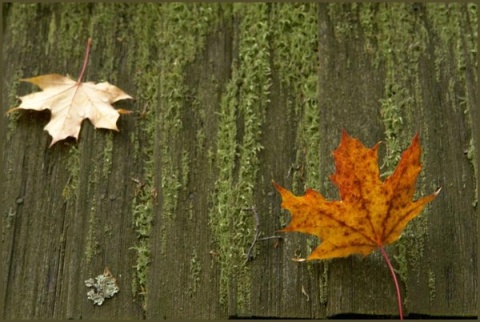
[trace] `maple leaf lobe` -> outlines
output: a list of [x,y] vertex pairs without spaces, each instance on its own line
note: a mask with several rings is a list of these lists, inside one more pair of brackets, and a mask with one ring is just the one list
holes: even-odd
[[304,196],[296,196],[273,181],[282,198],[282,207],[290,211],[291,215],[291,222],[281,231],[286,232],[293,231],[315,235],[323,241],[310,255],[308,259],[324,259],[336,257],[344,257],[355,253],[367,255],[378,247],[390,244],[398,239],[408,222],[418,215],[426,203],[434,199],[439,191],[412,202],[417,176],[421,170],[420,159],[421,151],[418,134],[413,138],[410,146],[402,155],[400,162],[392,175],[383,182],[380,178],[377,154],[379,143],[369,150],[357,139],[351,137],[343,130],[340,144],[333,152],[336,168],[336,172],[329,177],[339,189],[341,201],[327,201],[320,193],[308,188]]

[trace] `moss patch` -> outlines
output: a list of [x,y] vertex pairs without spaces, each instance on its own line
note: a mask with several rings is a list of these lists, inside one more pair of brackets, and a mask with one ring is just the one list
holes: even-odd
[[[377,44],[377,66],[384,66],[386,73],[384,97],[381,101],[381,114],[385,129],[385,137],[386,155],[382,164],[383,176],[386,177],[392,173],[400,158],[401,153],[409,144],[412,134],[421,130],[417,118],[426,110],[422,98],[431,95],[425,91],[425,85],[421,83],[421,68],[426,60],[433,60],[435,81],[441,84],[445,82],[447,90],[439,94],[439,100],[447,104],[442,109],[451,108],[456,110],[463,105],[458,96],[462,91],[455,79],[449,80],[447,75],[460,75],[459,80],[464,80],[465,61],[462,54],[454,55],[458,60],[451,64],[452,48],[460,48],[462,39],[462,12],[459,8],[460,4],[445,5],[436,3],[423,5],[401,4],[380,4],[376,19],[372,20],[369,15],[365,15],[365,24],[373,25],[372,30],[379,30],[372,34],[372,44]],[[427,206],[412,224],[408,225],[397,244],[397,262],[401,279],[405,282],[407,294],[406,301],[408,301],[408,287],[412,282],[407,282],[407,277],[413,274],[423,274],[423,268],[418,266],[426,255],[424,252],[429,224],[429,206]],[[422,196],[437,188],[425,182],[425,171],[422,171],[419,178],[415,197]],[[422,142],[428,142],[431,134],[428,127],[421,128]],[[422,152],[422,164],[425,169],[430,166],[423,161],[428,160],[429,150],[425,148]],[[435,297],[432,281],[433,272],[428,272],[430,296]]]
[[67,200],[74,198],[76,193],[79,181],[80,161],[80,152],[78,146],[72,145],[69,150],[67,161],[67,169],[69,173],[69,177],[67,183],[63,189],[62,196]]
[[251,278],[248,266],[244,266],[246,252],[253,237],[253,224],[251,213],[247,209],[253,205],[254,193],[259,165],[258,153],[263,147],[260,142],[262,126],[265,120],[265,110],[267,106],[270,83],[270,49],[269,45],[270,29],[268,25],[268,5],[264,4],[246,6],[242,4],[234,4],[232,13],[239,18],[238,44],[239,58],[233,63],[232,77],[227,86],[221,101],[215,158],[218,175],[215,185],[215,191],[212,197],[213,205],[210,211],[210,227],[217,243],[221,269],[220,276],[220,302],[225,305],[230,292],[234,292],[237,312],[248,312],[250,303]]
[[324,261],[323,269],[319,278],[319,300],[320,304],[325,305],[327,304],[328,300],[328,271],[329,265],[327,260],[325,263]]
[[[217,136],[217,150],[214,155],[218,171],[218,176],[215,186],[215,193],[212,197],[214,205],[209,214],[209,224],[214,235],[219,248],[219,256],[221,265],[220,276],[220,300],[222,304],[226,304],[228,292],[228,281],[230,274],[230,270],[234,267],[229,265],[231,257],[230,252],[230,217],[233,213],[234,197],[234,192],[232,188],[234,185],[234,178],[233,174],[236,156],[236,135],[237,131],[236,122],[236,103],[238,72],[233,70],[232,79],[227,85],[225,94],[222,99],[219,114],[219,128]],[[240,259],[235,258],[237,262]]]
[[[303,190],[307,187],[317,187],[317,190],[321,186],[319,145],[320,141],[319,129],[320,123],[320,116],[318,102],[318,76],[317,72],[318,64],[317,50],[318,42],[317,34],[318,22],[317,6],[313,4],[274,4],[272,8],[272,19],[276,25],[272,29],[271,41],[274,50],[273,59],[273,65],[278,70],[281,81],[281,85],[289,94],[287,103],[289,116],[293,122],[299,122],[299,128],[297,132],[296,144],[297,148],[296,166],[303,171],[294,171],[293,190]],[[296,187],[300,183],[302,187]]]
[[149,265],[151,261],[150,254],[150,236],[154,214],[154,210],[157,192],[154,184],[155,162],[155,145],[157,111],[159,74],[158,69],[158,42],[148,40],[155,39],[160,13],[160,5],[151,3],[136,5],[131,18],[133,36],[127,38],[135,43],[131,45],[134,50],[128,51],[129,55],[127,69],[137,71],[132,73],[137,92],[133,95],[136,99],[140,115],[138,119],[137,135],[132,137],[135,148],[135,156],[143,165],[138,178],[134,178],[136,182],[136,190],[134,199],[132,203],[132,220],[138,241],[130,249],[135,251],[136,258],[132,282],[132,293],[140,298],[141,304],[145,311],[147,306],[146,300]]
[[141,190],[136,196],[133,206],[133,219],[139,240],[138,244],[133,247],[137,252],[136,276],[132,286],[140,290],[140,294],[145,294],[150,252],[149,235],[153,218],[153,211],[157,205],[157,195],[162,198],[159,204],[162,223],[162,231],[161,236],[162,254],[165,254],[167,239],[166,229],[173,225],[177,210],[179,194],[188,182],[190,168],[188,151],[178,149],[182,144],[182,133],[183,129],[182,118],[186,112],[185,99],[188,90],[185,85],[185,67],[193,62],[198,51],[202,48],[206,32],[215,21],[215,5],[206,5],[175,3],[169,4],[155,4],[149,3],[136,6],[137,10],[133,17],[134,33],[139,42],[128,61],[133,65],[128,67],[135,71],[135,84],[138,90],[136,96],[138,104],[142,110],[140,121],[142,144],[136,143],[136,149],[145,163]]
[[100,254],[100,244],[96,237],[97,227],[97,222],[95,205],[93,205],[90,210],[89,217],[88,226],[88,230],[86,238],[85,254],[86,264],[90,264],[94,256]]
[[197,292],[199,283],[200,282],[201,266],[196,250],[194,248],[194,250],[191,257],[190,264],[189,273],[190,271],[190,286],[188,290],[188,292],[191,296],[195,294]]
[[433,271],[429,270],[428,273],[428,283],[429,291],[430,301],[434,301],[434,300],[436,296],[436,283],[435,274]]
[[163,25],[157,33],[159,41],[159,51],[162,58],[160,65],[161,70],[160,83],[160,108],[157,120],[161,135],[159,139],[160,143],[159,150],[161,158],[161,185],[163,198],[162,211],[164,219],[171,223],[175,216],[178,200],[178,196],[182,186],[187,185],[189,172],[188,151],[184,150],[177,153],[178,146],[182,145],[181,134],[184,126],[182,120],[184,113],[189,113],[184,98],[188,96],[188,89],[185,85],[185,70],[188,65],[193,62],[198,51],[202,49],[206,34],[215,20],[216,5],[204,5],[175,3],[161,7],[161,18]]
[[102,175],[103,177],[108,178],[112,168],[113,154],[112,156],[113,148],[113,135],[111,131],[109,131],[109,132],[105,134],[105,142],[102,155]]
[[[301,3],[289,4],[284,3],[272,5],[272,20],[276,22],[272,29],[273,65],[278,70],[282,89],[289,93],[287,100],[287,114],[292,123],[298,123],[296,142],[296,157],[295,164],[292,168],[293,177],[292,190],[302,195],[306,188],[320,188],[322,180],[320,173],[321,168],[319,147],[321,143],[319,134],[320,122],[320,117],[318,101],[318,59],[317,55],[318,39],[318,5]],[[310,253],[318,244],[318,239],[313,237],[307,237],[307,248],[306,253]]]

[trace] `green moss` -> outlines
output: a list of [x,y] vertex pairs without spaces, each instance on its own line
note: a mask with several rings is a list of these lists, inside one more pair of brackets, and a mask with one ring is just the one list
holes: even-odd
[[184,150],[182,151],[181,162],[181,178],[180,182],[182,187],[186,188],[188,183],[190,168],[190,157],[188,151]]
[[[317,187],[317,190],[321,186],[319,146],[320,142],[319,130],[320,122],[320,115],[318,105],[318,80],[317,69],[318,65],[317,48],[318,44],[317,31],[318,26],[317,17],[317,6],[313,4],[303,4],[299,3],[291,4],[273,4],[271,17],[275,22],[275,28],[272,28],[272,47],[274,48],[273,63],[278,70],[281,81],[281,86],[285,88],[289,94],[288,103],[289,118],[300,118],[296,141],[297,150],[296,163],[301,166],[304,171],[294,171],[293,190],[302,190],[306,187]],[[303,187],[296,189],[299,183],[303,183]]]
[[[8,104],[8,109],[16,107],[20,105],[17,98],[19,85],[21,84],[20,80],[23,76],[23,72],[20,68],[16,68],[13,78],[16,80],[10,84],[12,85],[8,89],[8,96],[7,100]],[[7,135],[7,142],[9,141],[11,136],[13,132],[16,128],[17,122],[21,114],[18,112],[13,112],[8,114]]]
[[[291,121],[298,124],[296,143],[296,159],[290,170],[293,175],[292,190],[302,194],[306,187],[320,189],[322,178],[321,174],[320,145],[320,117],[318,101],[318,59],[317,54],[318,40],[317,36],[318,20],[317,6],[313,4],[291,3],[273,4],[271,14],[271,18],[276,27],[272,29],[273,64],[278,71],[282,89],[287,93],[287,116]],[[314,237],[306,237],[306,247],[305,254],[309,254],[312,250],[318,246],[319,240]],[[289,214],[280,219],[285,223],[289,221]]]
[[85,51],[87,40],[90,36],[86,27],[87,25],[85,19],[90,16],[88,3],[69,3],[58,7],[61,9],[57,11],[58,16],[52,16],[52,19],[58,19],[58,26],[55,28],[62,31],[61,35],[62,39],[58,39],[60,33],[53,34],[56,37],[54,43],[58,45],[55,49],[60,60],[59,65],[62,66],[67,66],[67,71],[56,71],[59,73],[64,74],[69,72],[75,74],[71,76],[75,79],[80,72]]
[[220,302],[225,305],[228,293],[228,281],[234,266],[229,262],[232,259],[230,247],[233,245],[230,242],[231,231],[230,224],[230,216],[238,212],[233,208],[235,192],[234,191],[234,170],[236,151],[237,147],[236,138],[237,129],[236,124],[236,112],[237,82],[239,79],[238,72],[235,68],[232,72],[232,78],[226,87],[226,93],[222,98],[219,114],[219,126],[217,136],[217,150],[215,156],[215,164],[218,168],[218,176],[215,185],[215,192],[212,198],[213,206],[209,213],[209,225],[217,243],[219,248],[218,252],[221,266],[220,273]]
[[431,270],[429,270],[428,273],[428,283],[429,291],[430,301],[434,301],[434,300],[436,296],[436,281],[434,272]]
[[[470,55],[471,61],[476,61],[476,47],[477,43],[476,39],[476,28],[472,29],[473,33],[465,33],[466,14],[474,27],[476,24],[477,14],[473,12],[469,12],[469,9],[476,10],[476,4],[463,4],[457,3],[447,4],[436,4],[430,3],[426,4],[427,8],[428,19],[432,22],[432,29],[436,30],[436,35],[444,45],[440,46],[435,46],[435,62],[437,81],[445,77],[444,73],[455,73],[457,80],[464,84],[465,76],[465,69],[467,64],[463,52],[463,50]],[[453,65],[457,72],[451,70],[452,66],[451,55],[450,49],[453,49],[463,54],[454,54],[456,60]],[[466,6],[468,10],[463,10]]]
[[112,237],[112,226],[108,223],[104,225],[104,234],[109,237]]
[[[107,3],[97,3],[92,9],[93,12],[89,27],[88,34],[92,39],[92,53],[98,61],[101,61],[101,65],[102,67],[97,76],[98,82],[105,81],[115,84],[116,82],[116,73],[112,72],[119,66],[115,64],[114,60],[117,55],[115,55],[115,50],[117,43],[117,37],[114,35],[108,35],[110,30],[117,30],[121,31],[126,29],[119,26],[118,28],[116,22],[123,16],[118,4]],[[97,38],[95,36],[100,33],[107,35],[105,37]],[[96,55],[101,53],[101,57]],[[105,43],[101,43],[101,41],[105,41]]]
[[103,160],[102,173],[103,177],[108,177],[111,171],[112,167],[113,155],[112,157],[113,147],[113,135],[111,131],[110,131],[105,134],[105,143],[103,151]]
[[[9,48],[15,48],[15,55],[22,57],[30,57],[34,49],[32,43],[28,41],[28,35],[31,31],[32,23],[36,21],[37,9],[38,4],[18,4],[16,3],[10,7],[8,16],[9,22],[5,25],[9,27],[10,39]],[[27,66],[15,66],[18,70],[22,70]],[[30,77],[35,75],[24,75]],[[13,95],[17,94],[12,92]],[[36,48],[37,52],[38,48]]]
[[201,266],[196,250],[194,248],[190,261],[190,286],[188,291],[191,296],[192,296],[197,292],[199,283],[200,282]]
[[382,172],[381,176],[384,178],[389,177],[393,172],[401,157],[402,147],[400,141],[399,136],[404,126],[402,115],[402,111],[407,108],[412,102],[412,98],[405,89],[394,83],[391,83],[386,89],[385,98],[380,100],[381,106],[381,114],[385,127],[385,138],[386,153],[381,168]]
[[137,136],[132,136],[135,148],[135,157],[141,162],[143,161],[141,177],[137,178],[142,186],[138,189],[132,204],[132,220],[138,240],[136,244],[130,248],[136,252],[136,261],[132,282],[132,293],[139,297],[142,307],[146,308],[147,283],[150,260],[150,235],[154,214],[154,203],[156,199],[156,189],[154,183],[155,148],[154,144],[156,136],[157,121],[158,84],[160,79],[158,68],[158,44],[154,41],[160,19],[160,4],[146,3],[136,5],[131,17],[133,29],[133,36],[127,38],[134,42],[130,45],[133,50],[128,50],[127,69],[136,71],[132,75],[137,90],[134,95],[140,110],[141,116],[138,120],[138,131]]
[[153,214],[152,203],[147,201],[151,198],[145,192],[141,192],[139,199],[144,199],[144,202],[141,202],[135,205],[133,211],[134,225],[136,234],[139,239],[143,238],[147,238],[150,236],[152,225],[153,218]]
[[[22,57],[28,56],[30,47],[25,43],[28,39],[29,27],[30,22],[35,20],[36,12],[36,4],[16,4],[11,7],[9,14],[9,32],[11,35],[9,47],[4,49],[15,48],[15,55]],[[7,96],[7,100],[8,106],[3,107],[4,112],[8,111],[9,109],[20,105],[17,98],[21,94],[18,91],[21,83],[20,79],[34,76],[32,75],[24,75],[25,66],[15,66],[13,69],[8,71],[12,74],[12,81],[6,84],[4,90]],[[17,111],[12,113],[8,114],[7,134],[7,141],[9,141],[12,134],[16,127],[17,121],[21,114]],[[22,95],[27,93],[22,93]]]
[[[203,47],[204,37],[216,14],[214,9],[217,5],[206,5],[175,3],[169,4],[147,3],[136,6],[136,11],[132,16],[135,37],[128,39],[138,39],[138,43],[132,46],[134,50],[130,51],[127,68],[136,71],[134,75],[135,84],[138,90],[135,96],[142,111],[139,127],[142,132],[140,136],[146,139],[142,144],[141,151],[137,143],[136,152],[144,161],[143,188],[134,201],[132,212],[139,242],[133,249],[137,251],[136,276],[131,285],[145,295],[149,258],[149,236],[153,214],[153,209],[157,191],[154,182],[156,162],[160,162],[159,168],[160,190],[157,192],[162,194],[161,213],[164,220],[162,227],[164,231],[171,225],[176,212],[180,188],[188,183],[189,165],[187,152],[177,153],[176,149],[181,143],[181,133],[183,129],[182,118],[187,90],[184,78],[186,65],[194,61],[196,53]],[[163,253],[166,248],[166,231],[161,236]],[[156,139],[159,139],[159,145],[154,144]]]
[[[162,58],[159,65],[161,72],[159,82],[160,106],[157,118],[158,131],[161,132],[159,150],[161,171],[160,182],[162,190],[162,214],[165,220],[162,229],[166,230],[173,222],[177,210],[179,194],[182,186],[188,183],[189,163],[185,158],[189,156],[185,150],[181,153],[176,152],[177,148],[182,145],[183,124],[182,119],[184,113],[189,113],[186,109],[185,97],[188,97],[189,90],[185,85],[185,70],[188,65],[193,62],[198,52],[202,49],[206,34],[211,25],[215,23],[215,9],[218,5],[211,4],[207,5],[176,3],[160,6],[160,19],[162,26],[156,31],[156,36],[159,42],[158,47],[159,53]],[[165,232],[162,236],[162,252],[165,251],[167,241]]]
[[[88,176],[88,183],[86,195],[92,196],[89,217],[88,227],[85,251],[86,260],[87,264],[90,264],[93,256],[101,254],[100,243],[97,238],[97,234],[99,233],[99,220],[96,213],[97,209],[98,197],[91,191],[97,191],[98,186],[101,174],[99,169],[101,162],[101,154],[92,159],[90,164],[80,169],[80,176]],[[85,149],[90,149],[85,145],[80,145],[79,149],[81,153],[85,153]],[[93,140],[96,141],[98,132],[95,130]]]
[[[418,264],[424,256],[425,243],[427,236],[428,225],[429,205],[423,209],[421,214],[412,221],[407,227],[404,232],[407,238],[404,239],[404,241],[407,245],[407,253],[409,260],[412,264],[411,270],[414,271],[419,268]],[[416,194],[420,194],[426,189],[418,189]]]
[[397,251],[398,255],[394,255],[394,259],[395,259],[397,263],[397,267],[396,272],[404,283],[406,283],[408,274],[408,270],[407,251],[407,246],[406,244],[401,242],[402,240],[402,236],[401,236],[399,241],[397,244]]
[[339,3],[335,3],[328,6],[328,15],[332,20],[334,27],[333,31],[336,38],[358,38],[359,32],[351,23],[352,20],[355,20],[354,16],[357,10],[356,10],[358,6],[362,6],[364,4],[358,4],[354,3],[350,4]]
[[162,177],[161,184],[163,199],[162,209],[164,218],[173,221],[176,217],[176,211],[178,203],[178,195],[182,186],[181,181],[180,172],[178,167],[172,159],[171,155],[164,155],[162,159]]
[[[378,45],[376,60],[376,66],[384,65],[386,74],[384,98],[380,100],[381,106],[380,112],[385,128],[385,140],[386,154],[381,167],[383,179],[392,174],[400,159],[402,151],[408,147],[411,137],[407,137],[411,132],[405,130],[406,124],[414,124],[415,112],[421,109],[421,88],[418,65],[421,55],[425,55],[428,38],[425,26],[419,23],[415,11],[408,8],[409,4],[380,4],[377,19],[374,23],[378,31],[370,43]],[[406,228],[397,244],[397,253],[394,257],[397,261],[398,272],[403,282],[407,285],[408,270],[416,270],[424,254],[424,245],[428,224],[428,217],[424,209],[424,213]],[[417,195],[423,194],[423,189],[421,188],[417,191]]]
[[248,209],[254,204],[254,193],[259,165],[258,153],[263,148],[260,142],[262,125],[265,120],[265,110],[267,106],[270,83],[270,50],[269,45],[270,29],[268,25],[268,9],[266,4],[246,6],[234,3],[233,11],[240,18],[239,27],[239,59],[233,63],[232,77],[226,87],[226,92],[222,97],[219,116],[219,126],[217,136],[217,149],[215,157],[215,164],[218,170],[209,223],[219,249],[220,271],[220,302],[226,304],[229,292],[234,288],[229,284],[235,281],[237,311],[247,313],[250,301],[251,277],[249,273],[249,267],[244,265],[246,252],[253,238],[254,221]]
[[68,180],[62,192],[62,196],[67,200],[72,199],[70,198],[75,197],[77,190],[79,180],[80,162],[80,152],[77,145],[71,145],[69,151],[68,156],[66,161],[67,165],[67,170],[69,174]]
[[[318,60],[317,53],[318,40],[317,36],[317,6],[313,4],[284,4],[273,4],[271,10],[271,19],[276,28],[271,28],[271,41],[273,49],[273,65],[278,71],[281,82],[281,87],[288,93],[287,100],[287,118],[299,124],[296,141],[297,151],[296,160],[290,171],[293,175],[292,190],[302,192],[307,187],[320,187],[320,167],[319,148],[320,144],[319,129],[320,116],[318,108],[317,73]],[[307,253],[315,248],[318,243],[318,238],[307,238]],[[289,216],[285,215],[283,219],[287,223]]]
[[55,35],[58,33],[56,21],[55,16],[52,15],[52,17],[49,24],[48,32],[45,49],[45,55],[49,55],[53,53],[54,52],[52,52],[56,45],[55,39]]
[[86,264],[90,264],[94,256],[100,254],[100,244],[95,235],[97,228],[97,222],[95,204],[91,208],[89,216],[88,229],[86,240],[85,252]]
[[141,304],[144,310],[148,309],[147,308],[146,297],[147,293],[147,289],[146,289],[149,267],[151,261],[150,256],[150,246],[147,239],[141,239],[138,244],[130,248],[135,251],[137,256],[136,263],[134,267],[135,271],[134,277],[131,282],[132,290],[132,294],[137,295],[141,297]]
[[319,278],[319,300],[320,304],[325,305],[327,304],[328,300],[328,277],[329,261],[324,261],[323,263],[321,275],[320,273]]
[[413,12],[404,7],[409,4],[391,4],[387,6],[381,5],[377,23],[379,32],[377,36],[378,42],[378,56],[377,60],[383,62],[386,68],[386,77],[384,97],[381,101],[381,114],[385,127],[385,144],[387,151],[382,167],[385,176],[391,174],[400,157],[402,146],[411,139],[403,135],[404,124],[413,122],[414,112],[421,103],[419,99],[419,92],[420,85],[417,78],[411,80],[411,75],[417,75],[419,57],[426,51],[427,36],[424,26],[414,22],[416,18]]
[[[478,178],[478,171],[477,166],[475,149],[474,144],[473,137],[469,140],[469,145],[466,151],[466,153],[468,160],[472,163],[473,169],[474,167],[475,178]],[[478,201],[478,195],[477,191],[478,187],[476,184],[475,189],[475,198],[472,203],[472,207],[477,207]]]
[[[12,227],[13,220],[14,220],[16,215],[16,211],[14,211],[12,207],[9,207],[8,212],[4,212],[4,223],[6,222],[6,225],[3,226],[8,229]],[[5,233],[5,229],[2,230],[2,235],[6,234]],[[5,219],[6,217],[6,220]]]
[[[452,64],[445,57],[451,57],[451,48],[459,48],[461,41],[461,16],[459,8],[460,4],[448,5],[436,4],[426,4],[425,19],[419,19],[419,14],[405,7],[410,4],[392,4],[380,6],[378,25],[378,61],[383,63],[386,68],[385,96],[381,101],[382,106],[381,114],[385,127],[386,145],[387,151],[382,168],[385,176],[390,174],[398,162],[401,153],[412,139],[404,136],[411,131],[406,131],[405,127],[416,123],[415,118],[417,114],[423,110],[422,98],[425,94],[422,89],[419,67],[419,61],[422,56],[426,56],[430,59],[434,59],[436,80],[439,82],[448,81],[448,90],[441,94],[454,109],[461,108],[461,101],[457,102],[459,89],[456,81],[446,79],[446,74],[458,74],[461,81],[464,76],[463,70],[465,63],[462,55],[456,55],[457,59],[456,63],[457,73],[445,69]],[[429,223],[428,205],[418,217],[407,226],[396,246],[398,253],[396,257],[400,276],[407,287],[407,297],[409,292],[407,280],[409,275],[421,272],[420,264],[424,261],[425,255],[424,251]],[[415,198],[431,192],[431,184],[426,184],[424,172],[419,177]],[[427,45],[433,41],[437,43],[432,56],[427,49]],[[429,141],[428,127],[422,133],[422,141]],[[427,148],[421,152],[423,160],[426,160]],[[429,29],[434,31],[427,35],[426,24],[430,24]],[[429,288],[433,284],[429,276]],[[423,167],[429,167],[426,163],[422,161]],[[435,290],[431,288],[431,298]]]

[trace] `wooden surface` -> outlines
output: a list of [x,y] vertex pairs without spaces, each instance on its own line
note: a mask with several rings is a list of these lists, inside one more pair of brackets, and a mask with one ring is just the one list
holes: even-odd
[[[48,147],[52,138],[43,129],[50,117],[49,112],[20,111],[1,118],[0,131],[2,141],[0,193],[2,217],[3,318],[13,319],[62,318],[102,319],[224,318],[235,317],[318,318],[372,316],[386,317],[398,315],[393,281],[380,253],[319,262],[298,263],[291,260],[294,256],[306,257],[319,241],[306,235],[275,232],[289,222],[289,213],[280,209],[280,198],[271,184],[272,179],[301,195],[310,186],[333,200],[339,195],[328,176],[334,172],[332,152],[338,144],[342,127],[369,147],[382,140],[379,157],[382,173],[389,174],[417,131],[421,136],[423,169],[418,180],[416,197],[432,193],[441,185],[441,194],[409,225],[398,242],[386,248],[400,277],[405,313],[411,316],[472,317],[477,315],[477,240],[478,196],[475,164],[478,130],[476,51],[477,12],[475,5],[451,4],[100,4],[3,4],[2,112],[19,105],[18,97],[38,89],[18,80],[51,72],[78,77],[88,36],[94,40],[85,78],[89,81],[110,81],[135,98],[114,105],[135,112],[118,119],[119,132],[96,130],[85,120],[78,143],[71,138]],[[87,299],[85,281],[102,273],[106,265],[117,279],[120,292],[99,307]],[[282,238],[258,241],[248,262],[245,256],[256,234],[256,218],[261,238],[280,234]]]

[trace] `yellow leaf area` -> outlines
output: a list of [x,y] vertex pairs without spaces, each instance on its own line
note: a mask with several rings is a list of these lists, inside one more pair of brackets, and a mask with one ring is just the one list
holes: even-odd
[[129,99],[133,98],[117,87],[106,82],[95,84],[92,82],[81,83],[64,76],[57,74],[50,74],[21,80],[39,86],[43,91],[30,94],[19,98],[22,102],[20,106],[9,110],[8,113],[19,109],[31,109],[39,111],[47,109],[51,111],[51,119],[44,129],[49,132],[53,139],[51,145],[70,136],[78,139],[82,121],[87,118],[91,121],[95,128],[101,128],[110,129],[118,131],[116,124],[119,117],[119,113],[128,113],[128,111],[113,108],[110,104],[122,99]]
[[273,182],[282,197],[282,207],[290,211],[291,215],[291,223],[281,231],[286,232],[298,232],[310,234],[317,236],[321,239],[321,244],[309,255],[308,260],[341,257],[357,254],[368,255],[378,247],[384,246],[392,243],[398,239],[409,221],[416,217],[425,205],[436,197],[440,190],[419,200],[413,201],[417,177],[421,170],[420,160],[421,150],[418,133],[413,139],[409,148],[403,152],[400,162],[392,175],[384,181],[380,180],[377,151],[379,143],[369,150],[357,139],[350,137],[343,129],[341,141],[338,147],[333,153],[336,168],[336,172],[330,177],[339,189],[341,201],[328,201],[317,191],[310,189],[302,196],[296,196],[288,190]]

